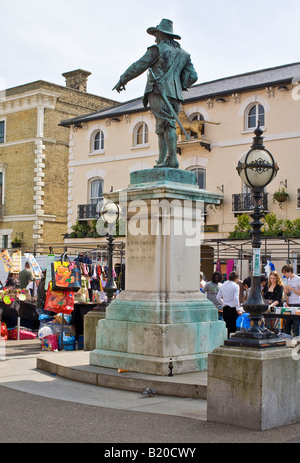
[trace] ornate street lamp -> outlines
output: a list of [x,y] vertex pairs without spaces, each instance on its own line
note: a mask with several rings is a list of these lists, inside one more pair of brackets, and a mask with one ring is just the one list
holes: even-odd
[[108,244],[108,275],[106,284],[104,290],[107,295],[107,303],[110,304],[117,289],[114,279],[113,274],[113,261],[114,239],[112,233],[112,229],[119,220],[121,212],[120,206],[114,203],[108,202],[101,208],[100,215],[104,221],[108,224],[109,233],[107,238]]
[[249,152],[242,157],[237,166],[237,170],[243,182],[250,187],[254,202],[253,214],[250,214],[253,219],[251,223],[252,229],[252,238],[253,260],[250,295],[243,307],[246,312],[250,314],[250,329],[238,331],[229,339],[225,341],[225,345],[232,346],[262,348],[284,346],[286,343],[280,339],[278,335],[265,328],[263,321],[263,313],[267,312],[268,306],[264,301],[261,292],[260,274],[261,266],[260,252],[261,244],[261,228],[263,224],[260,220],[264,215],[262,211],[261,205],[263,190],[275,177],[279,168],[272,155],[263,145],[263,132],[258,121],[258,125],[254,133],[253,144]]

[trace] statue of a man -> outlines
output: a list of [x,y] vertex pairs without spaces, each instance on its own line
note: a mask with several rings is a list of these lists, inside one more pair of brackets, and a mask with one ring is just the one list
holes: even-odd
[[179,43],[174,39],[181,39],[181,37],[173,33],[173,22],[167,19],[162,19],[161,23],[156,27],[151,27],[147,29],[148,33],[156,37],[156,44],[148,48],[144,56],[139,60],[131,65],[120,78],[113,90],[122,91],[127,83],[149,69],[146,87],[143,102],[145,108],[148,103],[156,119],[156,134],[158,135],[159,151],[159,156],[156,167],[167,167],[178,168],[179,164],[177,158],[177,144],[176,123],[183,99],[182,91],[186,90],[196,82],[198,78],[197,74],[191,61],[190,55],[182,49]]

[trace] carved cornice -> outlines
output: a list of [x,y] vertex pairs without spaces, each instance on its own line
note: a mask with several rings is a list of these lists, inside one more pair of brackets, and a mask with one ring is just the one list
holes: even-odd
[[275,96],[275,92],[274,87],[270,86],[269,87],[265,87],[267,88],[265,89],[269,98],[271,98]]
[[8,97],[2,97],[0,100],[0,115],[2,116],[8,114],[26,110],[35,108],[42,107],[50,109],[54,109],[57,100],[60,96],[60,94],[55,92],[49,92],[46,90],[39,90],[32,92],[28,92],[21,94]]

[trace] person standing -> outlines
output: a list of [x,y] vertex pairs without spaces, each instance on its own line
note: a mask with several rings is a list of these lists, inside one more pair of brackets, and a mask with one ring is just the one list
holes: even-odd
[[[288,307],[300,307],[300,277],[294,274],[293,266],[291,264],[287,264],[282,267],[282,273],[288,280],[286,285],[284,289],[284,293],[285,293],[288,299]],[[299,336],[299,331],[300,323],[299,321],[287,320],[285,324],[285,334],[291,334],[291,330],[293,327],[294,336]]]
[[233,271],[229,274],[228,280],[224,282],[220,288],[218,293],[216,297],[219,304],[223,306],[223,318],[225,322],[229,339],[231,333],[235,333],[237,328],[236,325],[236,318],[243,312],[239,308],[239,285],[237,284],[238,276],[237,272]]
[[[215,271],[212,275],[211,281],[205,284],[205,285],[203,289],[203,293],[207,293],[207,297],[219,310],[219,305],[220,305],[217,299],[217,295],[221,286],[222,286],[222,280],[223,278],[221,272]],[[219,315],[219,319],[223,319],[221,318],[223,317],[220,318],[220,312]]]
[[25,267],[23,270],[19,272],[20,288],[21,289],[26,289],[26,288],[30,282],[34,280],[33,274],[31,270],[29,262],[27,262],[25,263]]
[[144,56],[130,66],[123,74],[113,89],[119,92],[125,89],[125,85],[130,81],[149,69],[148,77],[143,102],[146,109],[148,102],[156,120],[156,133],[158,137],[159,152],[159,156],[156,167],[165,167],[178,168],[179,164],[177,158],[177,143],[176,124],[183,100],[183,96],[182,92],[190,87],[197,81],[198,77],[193,65],[189,54],[183,50],[177,40],[182,38],[173,32],[173,22],[168,19],[163,19],[158,26],[148,28],[147,33],[154,36],[156,44],[148,48]]

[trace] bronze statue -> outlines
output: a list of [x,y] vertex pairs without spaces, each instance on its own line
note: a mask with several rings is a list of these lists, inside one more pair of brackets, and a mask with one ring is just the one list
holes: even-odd
[[[178,168],[179,164],[177,158],[177,145],[176,122],[181,125],[178,117],[183,99],[182,91],[186,90],[190,87],[197,81],[198,77],[193,65],[189,54],[181,48],[180,44],[175,39],[181,39],[181,37],[173,33],[173,22],[167,19],[162,19],[161,23],[156,27],[151,27],[147,29],[147,33],[156,37],[156,44],[148,48],[144,56],[139,60],[131,65],[120,78],[113,90],[122,91],[127,83],[149,69],[146,87],[143,102],[145,108],[148,103],[156,119],[156,133],[158,136],[159,152],[159,156],[156,167],[165,167]],[[181,127],[186,136],[188,137],[183,127]]]

